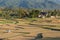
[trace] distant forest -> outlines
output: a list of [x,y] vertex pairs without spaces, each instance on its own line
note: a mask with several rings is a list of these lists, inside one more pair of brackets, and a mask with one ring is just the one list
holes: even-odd
[[[60,10],[56,9],[52,10],[42,9],[31,9],[19,8],[0,8],[0,18],[8,19],[12,19],[19,18],[17,19],[22,18],[38,18],[40,16],[38,15],[42,15],[41,14],[47,18],[47,17],[56,16],[54,17],[59,16],[60,16]],[[42,12],[47,13],[43,15]]]

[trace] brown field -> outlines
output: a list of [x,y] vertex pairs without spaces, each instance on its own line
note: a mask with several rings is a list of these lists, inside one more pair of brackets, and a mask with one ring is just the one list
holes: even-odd
[[[43,19],[38,18],[34,19],[17,19],[19,23],[15,24],[14,25],[15,21],[10,20],[6,20],[0,19],[0,38],[5,38],[7,40],[27,40],[32,39],[39,33],[43,33],[43,37],[44,37],[42,40],[60,40],[60,19],[53,19],[49,18]],[[11,31],[7,33],[6,31],[9,30]],[[56,39],[54,39],[54,38],[55,38]]]

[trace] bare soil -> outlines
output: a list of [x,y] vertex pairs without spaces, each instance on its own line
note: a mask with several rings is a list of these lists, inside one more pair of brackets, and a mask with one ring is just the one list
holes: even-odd
[[[52,19],[39,19],[35,21],[32,22],[27,20],[22,19],[21,21],[19,18],[19,23],[17,24],[7,24],[9,23],[5,24],[0,24],[0,38],[5,38],[9,40],[25,40],[34,39],[32,38],[37,37],[35,36],[39,33],[43,33],[43,39],[41,40],[60,40],[60,31],[58,31],[47,29],[42,28],[42,27],[47,27],[51,28],[60,29],[60,20],[58,19],[53,19],[55,20]],[[7,30],[10,30],[10,32],[7,32]],[[48,22],[45,21],[47,20]],[[49,21],[52,20],[51,22]],[[43,26],[41,26],[42,24]],[[46,26],[44,26],[44,25],[45,25]],[[54,26],[51,26],[52,25]]]

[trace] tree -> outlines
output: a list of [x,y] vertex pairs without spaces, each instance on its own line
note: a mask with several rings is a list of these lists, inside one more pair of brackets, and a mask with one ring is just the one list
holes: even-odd
[[39,10],[35,10],[33,9],[30,14],[31,17],[33,18],[38,17],[39,14]]

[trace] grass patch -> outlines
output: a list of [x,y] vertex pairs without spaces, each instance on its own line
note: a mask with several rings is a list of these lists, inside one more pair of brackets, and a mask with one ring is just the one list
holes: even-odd
[[5,21],[0,21],[0,24],[8,24],[6,23],[10,24],[14,24],[16,22],[9,20],[3,20]]
[[26,34],[30,34],[30,32],[12,32],[15,33],[19,33]]

